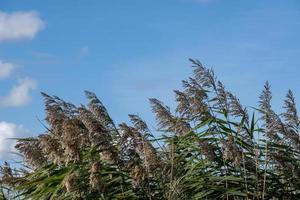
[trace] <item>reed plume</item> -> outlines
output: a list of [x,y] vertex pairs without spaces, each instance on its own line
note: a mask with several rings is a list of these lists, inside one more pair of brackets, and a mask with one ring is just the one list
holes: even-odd
[[156,129],[149,125],[137,115],[128,115],[132,125],[121,122],[117,128],[104,105],[94,93],[87,91],[85,93],[89,104],[76,106],[58,97],[42,93],[45,101],[46,123],[44,132],[36,137],[19,139],[15,147],[24,160],[14,170],[6,161],[0,169],[0,196],[9,199],[139,199],[163,200],[192,199],[260,200],[273,199],[300,199],[300,156],[299,120],[294,94],[289,90],[284,101],[285,113],[277,114],[271,105],[272,94],[270,85],[267,81],[260,96],[257,109],[243,106],[238,97],[231,93],[215,75],[213,70],[205,67],[200,61],[191,59],[194,74],[182,82],[183,89],[174,90],[176,102],[175,111],[155,98],[150,98],[150,105],[156,119]]

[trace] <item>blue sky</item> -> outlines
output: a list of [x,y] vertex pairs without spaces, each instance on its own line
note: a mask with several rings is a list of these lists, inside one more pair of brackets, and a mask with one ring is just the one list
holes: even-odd
[[300,2],[296,0],[257,0],[249,1],[219,0],[69,0],[23,0],[0,0],[0,147],[0,159],[12,144],[5,137],[16,136],[35,135],[44,131],[37,118],[44,119],[42,91],[59,96],[77,104],[86,102],[82,91],[89,90],[95,92],[104,103],[117,123],[127,120],[127,114],[131,113],[138,114],[149,122],[150,126],[155,125],[148,101],[151,96],[162,100],[169,105],[174,105],[174,96],[172,91],[181,87],[180,81],[190,75],[191,70],[188,58],[197,58],[209,67],[213,67],[219,79],[223,81],[229,90],[238,95],[243,103],[249,106],[256,106],[258,97],[265,81],[269,80],[273,88],[275,108],[280,111],[281,103],[289,87],[294,91],[296,99],[300,99],[300,83],[298,78],[300,74]]

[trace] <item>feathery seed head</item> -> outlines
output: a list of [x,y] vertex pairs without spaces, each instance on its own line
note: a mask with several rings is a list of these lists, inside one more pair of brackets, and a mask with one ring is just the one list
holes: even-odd
[[295,129],[299,126],[299,118],[297,112],[296,104],[294,96],[291,90],[289,90],[286,96],[286,100],[284,102],[284,106],[282,107],[286,109],[286,111],[287,112],[283,113],[283,118],[284,116],[286,123],[287,121],[287,125]]
[[7,162],[4,162],[4,165],[0,167],[0,172],[2,176],[1,176],[0,180],[0,184],[11,185],[14,179],[14,178],[12,170],[10,166]]
[[192,63],[193,64],[192,67],[194,67],[194,71],[193,69],[195,79],[204,87],[211,88],[216,88],[216,78],[212,69],[208,69],[204,67],[200,61],[191,59],[190,60]]
[[35,168],[39,167],[45,164],[46,160],[46,159],[38,143],[35,139],[31,139],[33,140],[23,141],[21,141],[16,144],[15,147],[23,156],[24,154],[24,161],[30,165],[31,166]]
[[150,101],[153,113],[156,115],[156,119],[158,122],[158,127],[161,129],[168,129],[173,126],[174,122],[174,120],[169,107],[165,106],[164,106],[162,102],[154,98],[151,98]]
[[109,115],[107,111],[107,110],[103,104],[94,93],[89,91],[85,91],[86,96],[89,100],[88,107],[91,112],[100,123],[105,127],[107,127],[111,129],[114,129],[115,126],[113,121]]
[[64,182],[64,187],[66,188],[67,192],[72,192],[76,190],[79,180],[79,176],[78,173],[74,172],[75,173],[72,173],[69,175],[65,177]]
[[55,163],[59,163],[61,159],[61,157],[63,153],[62,147],[59,141],[52,135],[45,133],[47,134],[42,134],[38,136],[38,140],[40,148],[42,149],[43,153],[47,158]]
[[146,122],[141,119],[138,115],[134,115],[130,114],[129,117],[132,123],[136,129],[142,132],[149,132],[148,126],[147,126]]

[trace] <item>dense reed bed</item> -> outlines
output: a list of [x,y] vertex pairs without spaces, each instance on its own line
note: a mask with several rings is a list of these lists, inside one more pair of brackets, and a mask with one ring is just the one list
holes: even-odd
[[272,96],[270,85],[266,83],[259,98],[259,104],[257,108],[244,107],[236,96],[227,90],[214,74],[213,70],[205,68],[198,60],[191,60],[194,75],[183,81],[183,90],[175,90],[177,106],[174,111],[155,98],[149,100],[157,121],[157,130],[150,130],[145,122],[136,115],[129,115],[132,124],[121,123],[117,127],[104,106],[94,93],[85,92],[88,102],[86,106],[82,105],[78,107],[57,97],[44,94],[46,117],[45,133],[33,138],[18,139],[16,148],[23,158],[22,166],[15,168],[6,163],[1,168],[1,177],[2,199],[150,199],[154,200],[199,199],[253,200],[282,199],[300,199],[300,155],[299,120],[293,93],[289,90],[283,103],[284,113],[276,114],[271,105]]

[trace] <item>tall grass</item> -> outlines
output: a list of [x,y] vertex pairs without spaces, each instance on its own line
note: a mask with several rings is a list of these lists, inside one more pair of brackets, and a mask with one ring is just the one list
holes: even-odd
[[191,60],[194,75],[183,81],[183,91],[175,90],[177,106],[174,112],[160,101],[154,98],[150,99],[152,110],[156,117],[158,137],[155,137],[145,122],[136,115],[129,115],[131,126],[123,122],[117,127],[103,105],[94,93],[86,92],[88,105],[78,107],[57,97],[44,94],[47,126],[45,125],[46,132],[35,137],[19,139],[16,148],[23,157],[23,165],[18,169],[12,169],[7,162],[1,168],[1,199],[104,199],[166,199],[170,200],[181,199],[243,199],[247,200],[272,199],[300,199],[299,162],[300,155],[299,122],[294,96],[289,90],[283,105],[285,112],[277,115],[271,107],[272,94],[270,86],[267,82],[259,98],[259,105],[255,110],[242,106],[238,98],[226,89],[222,82],[216,79],[213,70],[205,68],[198,60]]

